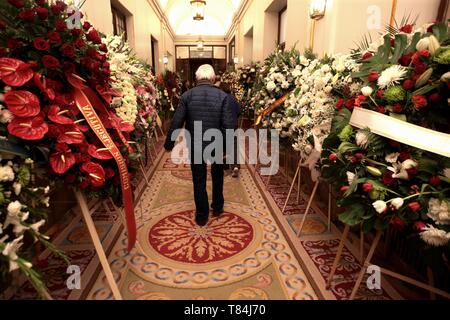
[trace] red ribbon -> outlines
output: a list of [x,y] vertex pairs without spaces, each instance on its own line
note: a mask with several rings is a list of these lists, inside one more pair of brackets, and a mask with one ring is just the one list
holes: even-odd
[[[130,252],[134,247],[136,243],[136,235],[137,231],[133,205],[133,199],[131,183],[128,171],[127,165],[119,149],[111,138],[101,120],[95,111],[92,101],[94,103],[96,108],[107,111],[105,106],[93,91],[87,87],[74,87],[73,95],[76,103],[89,125],[102,143],[110,152],[114,158],[118,166],[121,180],[122,193],[126,219],[128,238],[128,251]],[[124,140],[126,139],[120,134],[121,139]]]

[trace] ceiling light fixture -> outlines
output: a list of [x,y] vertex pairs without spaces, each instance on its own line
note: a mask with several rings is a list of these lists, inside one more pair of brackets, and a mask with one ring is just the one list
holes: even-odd
[[205,12],[204,14],[206,4],[206,0],[192,0],[190,1],[192,8],[193,6],[193,19],[196,21],[200,21],[204,20],[205,16]]

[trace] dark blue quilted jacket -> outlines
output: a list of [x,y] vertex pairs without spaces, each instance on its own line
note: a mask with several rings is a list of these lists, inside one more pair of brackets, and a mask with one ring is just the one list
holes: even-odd
[[[218,129],[224,132],[227,129],[235,129],[234,119],[232,109],[229,105],[228,95],[218,88],[213,85],[208,81],[199,81],[198,86],[183,94],[179,105],[174,116],[171,127],[168,133],[165,145],[165,149],[169,151],[173,149],[175,144],[172,140],[172,133],[176,130],[185,127],[190,134],[194,143],[194,122],[202,122],[202,134],[209,129]],[[202,140],[203,151],[211,142]]]

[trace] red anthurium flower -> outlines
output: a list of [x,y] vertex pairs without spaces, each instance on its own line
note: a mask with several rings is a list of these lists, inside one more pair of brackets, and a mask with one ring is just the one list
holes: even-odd
[[76,162],[75,156],[70,148],[65,144],[57,144],[56,147],[57,153],[52,154],[49,159],[52,170],[56,173],[61,175],[64,174],[74,166]]
[[101,165],[91,162],[87,163],[84,163],[81,167],[81,171],[87,174],[87,178],[88,180],[92,185],[92,186],[97,188],[102,187],[105,183],[105,172]]
[[53,101],[55,98],[56,97],[55,92],[53,89],[49,88],[47,88],[46,81],[42,82],[41,78],[43,77],[38,73],[35,73],[34,76],[34,82],[37,87],[44,93],[48,100]]
[[58,143],[75,144],[81,144],[85,141],[85,137],[84,134],[77,129],[76,126],[64,126],[63,132],[57,139]]
[[22,86],[30,80],[33,76],[33,71],[30,65],[19,60],[10,58],[0,58],[0,78],[6,85],[14,87],[18,87]]
[[420,232],[425,228],[427,227],[425,223],[420,221],[418,221],[414,224],[414,228],[413,226],[414,230],[415,230],[419,232]]
[[120,97],[123,95],[118,91],[113,89],[107,86],[101,86],[100,85],[96,86],[96,88],[97,91],[108,104],[111,104],[112,98],[115,97]]
[[47,123],[45,123],[43,115],[38,115],[40,116],[29,118],[22,118],[16,117],[9,123],[8,128],[8,132],[12,135],[25,140],[32,141],[36,141],[41,140],[45,136],[49,129]]
[[25,118],[37,116],[41,112],[40,103],[38,97],[30,92],[26,91],[9,91],[5,96],[5,102],[8,110],[16,116]]
[[71,110],[61,110],[60,106],[54,105],[53,105],[49,107],[48,116],[48,118],[52,121],[58,124],[65,125],[72,125],[74,124],[74,120],[65,116],[66,115],[71,112],[69,111]]
[[97,148],[97,147],[93,145],[89,145],[88,151],[89,155],[96,159],[103,160],[109,160],[113,158],[113,157],[109,150],[105,148]]

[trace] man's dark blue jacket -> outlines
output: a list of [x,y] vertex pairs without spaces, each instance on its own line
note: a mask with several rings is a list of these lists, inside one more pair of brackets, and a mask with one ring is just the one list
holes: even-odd
[[[175,142],[172,135],[175,130],[181,129],[185,124],[185,129],[191,134],[192,142],[201,144],[203,151],[212,141],[204,141],[203,134],[210,129],[220,129],[224,134],[227,129],[235,130],[235,124],[232,109],[229,105],[229,100],[228,95],[208,81],[199,81],[197,87],[183,94],[179,105],[174,116],[171,127],[168,133],[165,145],[166,150],[170,151],[175,147]],[[202,122],[202,137],[194,137],[194,122]]]

